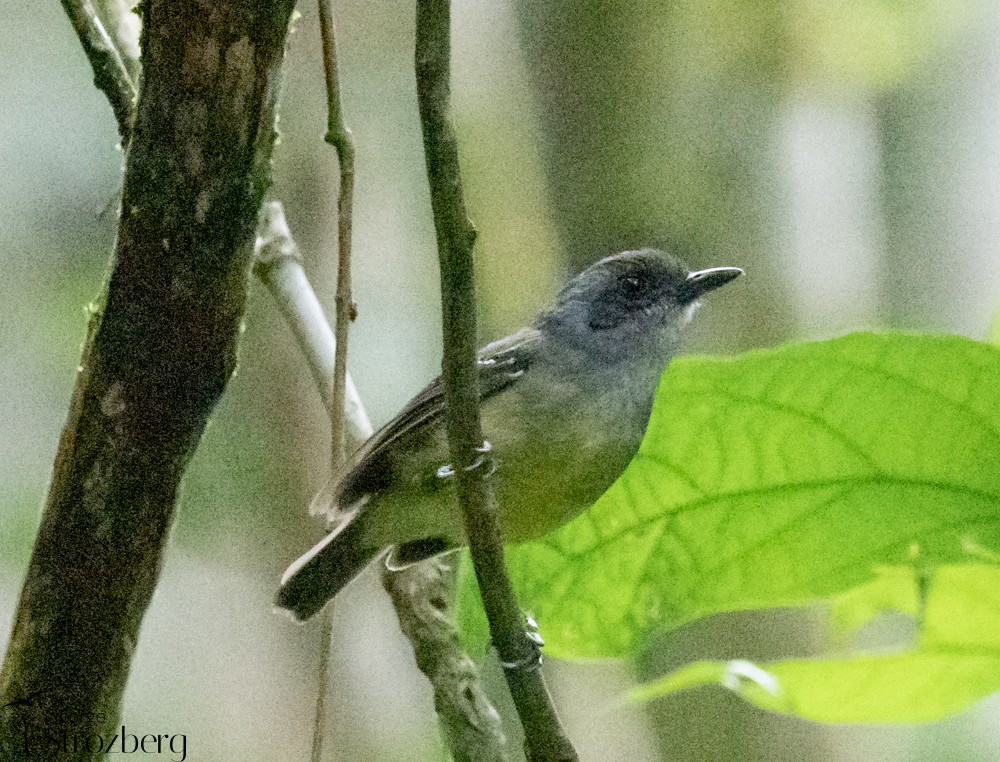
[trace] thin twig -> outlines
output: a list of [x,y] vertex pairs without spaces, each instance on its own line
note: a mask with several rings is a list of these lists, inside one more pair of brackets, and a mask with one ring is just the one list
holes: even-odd
[[320,616],[319,658],[317,669],[316,699],[314,709],[313,736],[310,757],[311,762],[322,762],[322,751],[325,737],[326,717],[326,699],[329,693],[329,676],[330,652],[332,644],[333,620],[333,606],[329,604]]
[[351,292],[351,248],[355,150],[352,134],[345,123],[339,81],[335,29],[330,0],[318,0],[327,94],[328,117],[327,130],[324,139],[336,149],[340,168],[340,185],[338,199],[338,278],[335,302],[336,312],[335,318],[337,351],[334,373],[333,403],[331,407],[332,441],[331,459],[333,468],[338,467],[343,457],[343,431],[342,414],[344,397],[349,326],[352,319],[353,304]]
[[488,454],[481,429],[479,410],[475,292],[472,255],[476,232],[467,215],[462,189],[456,139],[450,117],[450,0],[417,0],[415,57],[417,90],[441,271],[444,342],[443,376],[445,391],[448,440],[467,537],[494,644],[524,730],[526,757],[532,762],[579,759],[560,724],[540,671],[540,652],[526,634],[521,613],[504,566],[503,545],[495,501],[489,482]]
[[123,148],[128,143],[135,112],[136,87],[129,74],[120,54],[100,19],[90,0],[62,0],[62,5],[69,18],[93,70],[95,86],[105,94],[112,108],[118,126],[118,130]]
[[[353,318],[353,303],[351,281],[352,228],[355,150],[352,135],[345,122],[340,88],[335,29],[331,0],[318,0],[327,99],[328,119],[325,140],[336,149],[339,163],[338,226],[338,271],[335,305],[336,348],[333,381],[333,397],[330,408],[331,422],[331,469],[335,473],[343,461],[345,451],[343,410],[346,390],[347,356],[350,323]],[[325,702],[329,687],[327,673],[333,613],[332,604],[322,613],[320,670],[314,716],[312,762],[321,762],[326,715]]]

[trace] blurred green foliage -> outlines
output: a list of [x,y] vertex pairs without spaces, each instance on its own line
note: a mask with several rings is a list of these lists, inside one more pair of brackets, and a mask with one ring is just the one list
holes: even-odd
[[899,85],[911,76],[919,64],[932,60],[942,47],[952,43],[968,22],[971,11],[968,0],[917,0],[906,2],[895,0],[833,0],[801,0],[787,5],[786,9],[794,76],[798,84],[821,89],[835,88],[844,91],[884,88]]

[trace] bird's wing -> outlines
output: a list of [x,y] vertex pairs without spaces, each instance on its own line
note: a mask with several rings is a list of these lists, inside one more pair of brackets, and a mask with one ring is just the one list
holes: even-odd
[[[393,447],[397,442],[429,436],[442,421],[445,406],[443,381],[439,377],[414,396],[401,411],[359,448],[314,502],[314,511],[327,512],[335,519],[340,510],[355,505],[368,496],[379,492],[392,482],[399,448]],[[527,371],[535,361],[541,339],[538,329],[523,329],[517,333],[482,348],[478,354],[480,400],[484,401],[508,387]]]

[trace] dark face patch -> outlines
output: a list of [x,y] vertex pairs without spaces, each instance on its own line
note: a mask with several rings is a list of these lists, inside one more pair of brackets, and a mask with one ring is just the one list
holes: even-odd
[[567,367],[583,361],[589,374],[598,364],[606,368],[621,369],[623,363],[639,363],[657,376],[677,346],[688,317],[685,307],[691,302],[688,284],[689,269],[677,258],[658,250],[647,249],[622,253],[604,258],[579,274],[561,291],[553,308],[539,316],[537,326],[543,335],[551,338],[550,346],[558,355],[558,362]]
[[687,269],[677,260],[668,259],[659,253],[642,251],[603,260],[581,276],[581,289],[576,298],[583,296],[591,304],[588,322],[589,327],[596,331],[610,330],[628,322],[662,319],[669,307],[675,303],[687,277]]

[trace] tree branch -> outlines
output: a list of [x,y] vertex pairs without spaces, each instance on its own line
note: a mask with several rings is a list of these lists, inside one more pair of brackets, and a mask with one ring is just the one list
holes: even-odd
[[560,724],[540,671],[540,652],[524,631],[522,616],[504,567],[503,544],[495,500],[489,483],[488,452],[484,444],[479,413],[475,289],[472,256],[475,232],[467,214],[463,195],[455,134],[450,119],[450,0],[417,0],[416,43],[415,61],[420,112],[441,272],[444,342],[443,374],[449,447],[469,545],[494,645],[504,666],[504,673],[525,732],[525,751],[529,761],[578,759]]
[[481,685],[476,665],[463,649],[453,616],[455,573],[447,560],[438,558],[419,563],[399,571],[383,570],[383,585],[391,597],[403,632],[412,643],[417,665],[433,685],[435,708],[440,719],[448,745],[456,762],[507,762],[506,739],[503,733],[500,718]]
[[[85,738],[113,733],[142,619],[156,585],[181,477],[209,417],[235,366],[257,210],[269,180],[275,100],[292,0],[220,0],[208,6],[193,0],[145,0],[143,7],[143,84],[126,161],[122,206],[113,265],[102,314],[94,319],[56,459],[52,481],[0,677],[0,705],[34,696],[34,709],[0,714],[2,748],[23,748],[23,732],[34,738],[56,726]],[[53,753],[44,743],[26,748],[18,760],[50,760]],[[74,759],[100,759],[100,752],[85,752]]]
[[128,143],[135,110],[136,87],[130,76],[119,52],[100,19],[90,0],[61,0],[64,9],[68,16],[94,72],[94,85],[106,95],[114,113],[123,148]]
[[[270,201],[262,206],[253,272],[270,292],[297,341],[325,406],[330,411],[334,402],[333,381],[337,341],[302,266],[297,245],[292,237],[280,201]],[[346,420],[346,432],[353,448],[369,438],[373,431],[359,394],[349,374],[345,374],[345,401],[342,407]]]

